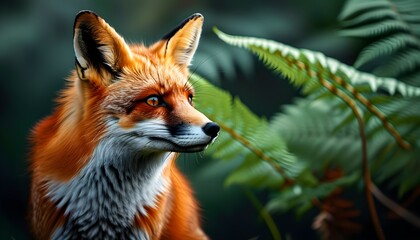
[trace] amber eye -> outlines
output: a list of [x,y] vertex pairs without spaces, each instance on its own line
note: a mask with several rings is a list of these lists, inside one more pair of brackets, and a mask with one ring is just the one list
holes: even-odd
[[152,96],[151,96],[146,99],[146,103],[151,106],[156,106],[161,105],[161,102],[159,97],[154,95]]

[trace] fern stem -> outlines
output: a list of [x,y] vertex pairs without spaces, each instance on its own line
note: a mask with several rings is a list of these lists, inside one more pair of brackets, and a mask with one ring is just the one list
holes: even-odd
[[362,165],[363,177],[365,185],[365,193],[368,205],[371,218],[377,235],[380,240],[385,240],[385,236],[382,229],[376,209],[372,193],[371,187],[373,184],[371,180],[370,171],[369,171],[367,155],[367,142],[364,125],[363,121],[362,116],[354,100],[353,100],[342,91],[326,80],[318,72],[318,77],[320,84],[332,93],[344,101],[352,110],[358,122],[361,140],[362,142]]
[[376,209],[373,197],[371,186],[373,185],[368,165],[367,152],[367,142],[365,133],[364,124],[361,116],[357,109],[352,109],[356,116],[359,126],[362,144],[362,158],[363,172],[363,176],[365,184],[365,193],[369,208],[372,221],[374,225],[376,233],[379,239],[384,240],[385,238],[384,232],[383,232]]
[[[317,76],[317,72],[311,69],[312,66],[296,59],[296,55],[300,54],[301,50],[269,41],[263,42],[265,41],[259,42],[259,39],[234,36],[226,34],[214,27],[214,32],[224,41],[229,44],[240,47],[246,48],[260,57],[264,56],[265,51],[269,51],[271,55],[279,55],[278,58],[285,60],[292,70],[296,67],[304,71],[309,77],[313,77]],[[411,149],[411,144],[404,140],[392,124],[388,121],[387,117],[366,98],[357,91],[353,86],[349,84],[341,77],[333,73],[331,69],[325,66],[326,64],[321,62],[332,61],[322,55],[318,57],[312,56],[313,59],[311,63],[320,65],[320,66],[328,75],[329,80],[339,85],[351,93],[357,101],[361,103],[370,112],[380,120],[384,128],[385,128],[403,149]],[[276,71],[283,73],[290,71],[280,66]],[[343,70],[347,68],[343,65],[338,64],[335,68]],[[289,78],[294,79],[291,77],[286,74]]]
[[248,198],[249,198],[251,202],[258,211],[261,217],[262,217],[270,231],[272,236],[273,240],[281,240],[281,235],[273,219],[266,209],[264,208],[254,193],[252,193],[249,189],[245,188],[245,192]]
[[[366,98],[361,94],[352,86],[345,81],[340,77],[335,75],[327,69],[324,69],[328,72],[329,78],[337,84],[341,86],[349,92],[363,105],[374,115],[381,121],[383,126],[394,138],[399,145],[403,148],[408,150],[412,147],[408,142],[403,139],[399,133],[395,128],[387,119],[385,115],[381,112]],[[322,81],[326,81],[322,76],[322,75],[318,73],[313,70],[306,64],[297,60],[293,59],[289,57],[285,57],[280,53],[285,59],[287,59],[290,65],[295,64],[299,68],[306,71],[307,75],[311,77],[315,77],[319,80],[321,85],[327,87],[320,82]],[[333,88],[339,90],[335,86],[331,84]],[[355,105],[354,101],[350,100],[354,103],[352,104]],[[346,97],[348,96],[343,93]],[[362,115],[359,113],[360,117]]]
[[399,146],[407,150],[411,148],[411,146],[408,142],[403,139],[399,133],[395,128],[387,119],[385,115],[381,112],[366,98],[361,94],[352,86],[343,80],[342,78],[335,75],[330,72],[329,71],[329,75],[332,80],[344,88],[348,91],[363,105],[382,122],[383,127],[394,137],[397,142]]
[[378,201],[380,201],[383,205],[387,207],[399,216],[405,220],[409,223],[418,228],[420,228],[420,218],[415,215],[407,210],[403,207],[393,201],[381,192],[376,185],[372,183],[372,187],[371,185],[372,192]]
[[397,4],[388,0],[387,1],[393,6],[390,8],[397,16],[397,20],[401,22],[407,26],[406,32],[407,30],[411,36],[416,39],[417,39],[417,43],[420,43],[420,39],[419,38],[415,33],[413,30],[411,25],[405,20],[404,19],[403,14],[401,13]]
[[236,131],[225,124],[220,122],[218,122],[219,126],[226,132],[231,135],[231,137],[235,139],[244,146],[251,151],[260,158],[267,162],[268,163],[279,173],[286,179],[288,179],[283,169],[277,164],[275,159],[273,159],[265,154],[262,150],[255,146],[249,141],[245,138],[236,132]]
[[[411,148],[411,146],[408,142],[403,139],[399,133],[395,128],[388,120],[384,114],[377,108],[366,98],[356,90],[353,86],[349,84],[342,78],[334,74],[327,69],[323,69],[328,73],[329,78],[335,83],[341,86],[345,89],[374,115],[380,120],[383,126],[391,135],[395,139],[399,146],[407,150]],[[290,57],[284,56],[280,51],[279,53],[282,57],[288,61],[289,65],[295,65],[302,70],[304,70],[309,77],[316,77],[320,81],[324,80],[320,74],[313,70],[306,64]]]

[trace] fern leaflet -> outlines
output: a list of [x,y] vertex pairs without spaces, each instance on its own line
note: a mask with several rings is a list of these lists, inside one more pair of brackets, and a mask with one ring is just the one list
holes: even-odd
[[[416,86],[420,86],[420,63],[417,61],[410,61],[409,67],[405,67],[408,59],[416,59],[420,56],[415,57],[412,55],[420,53],[420,3],[416,0],[366,0],[362,2],[359,0],[349,0],[340,14],[340,19],[344,28],[341,33],[346,36],[369,38],[380,38],[375,40],[362,50],[355,64],[356,68],[362,66],[368,63],[374,63],[373,72],[382,76],[395,77],[402,81]],[[378,59],[381,57],[388,57],[384,58]]]
[[[334,59],[329,58],[320,53],[307,50],[299,50],[283,44],[268,40],[249,37],[244,37],[230,36],[215,29],[217,35],[226,42],[232,45],[243,47],[252,51],[262,58],[270,67],[283,74],[298,86],[305,85],[310,82],[318,82],[318,87],[311,87],[311,92],[320,88],[330,84],[337,89],[344,88],[348,94],[353,96],[358,102],[364,106],[383,123],[384,128],[391,134],[402,147],[409,148],[409,144],[401,138],[400,134],[396,130],[383,114],[356,89],[361,84],[368,84],[373,92],[380,88],[392,94],[398,93],[404,96],[420,96],[420,88],[410,86],[390,78],[380,78],[370,74],[361,72],[349,66],[343,64]],[[313,83],[309,86],[315,86]]]
[[198,109],[211,119],[219,124],[222,130],[218,139],[206,152],[217,158],[228,160],[238,156],[242,156],[242,163],[228,178],[226,184],[238,183],[261,187],[272,187],[277,186],[287,178],[293,178],[299,174],[303,167],[302,163],[297,162],[296,158],[288,152],[285,142],[280,136],[272,132],[269,128],[266,120],[258,117],[254,114],[237,98],[233,99],[228,93],[212,85],[197,75],[192,75],[191,80],[194,84],[197,92],[205,92],[204,96],[212,96],[211,100],[205,100],[199,97],[195,99],[195,103]]
[[[324,166],[342,159],[348,159],[347,164],[353,161],[356,165],[360,162],[341,156],[339,151],[334,159],[334,142],[328,145],[328,141],[322,142],[321,140],[332,139],[339,126],[346,129],[351,126],[355,129],[354,117],[343,104],[334,100],[333,96],[338,96],[356,108],[364,107],[363,116],[367,130],[367,135],[370,141],[369,159],[382,154],[383,149],[389,147],[393,150],[384,154],[380,159],[386,161],[381,165],[373,165],[372,169],[392,168],[392,159],[401,154],[407,157],[402,160],[406,164],[417,163],[418,161],[415,156],[419,145],[420,117],[420,111],[413,110],[413,103],[420,103],[420,88],[408,85],[391,78],[383,78],[356,70],[333,59],[324,56],[323,54],[306,50],[299,50],[283,44],[268,40],[248,37],[238,37],[228,35],[216,30],[219,37],[229,44],[246,48],[257,54],[269,67],[286,76],[295,84],[303,87],[313,103],[317,103],[329,108],[324,114],[331,118],[331,109],[336,109],[340,117],[332,121],[337,128],[332,132],[327,132],[325,138],[321,138],[319,144],[312,153],[308,151],[308,155],[302,158],[302,149],[309,150],[317,141],[309,143],[300,138],[294,148],[287,136],[294,133],[289,132],[292,128],[285,129],[278,134],[283,136],[300,159],[308,160],[312,157],[324,162]],[[385,128],[397,142],[383,135]],[[357,155],[349,154],[345,156],[357,156],[360,152],[360,148],[355,148],[352,152]],[[405,100],[411,103],[410,107],[402,107]],[[297,124],[299,118],[295,118],[289,125]],[[390,95],[378,94],[378,90],[384,91]],[[309,129],[318,129],[307,122]],[[403,177],[396,182],[407,182]],[[356,130],[353,141],[359,137]],[[301,118],[312,120],[311,115]],[[396,144],[406,149],[411,148],[410,152],[400,148]],[[393,176],[387,174],[383,179],[388,179]],[[351,141],[341,143],[351,146]],[[304,114],[309,112],[298,109]],[[302,133],[309,130],[302,128]],[[329,92],[322,91],[325,87]],[[394,175],[399,172],[391,171]],[[409,188],[414,186],[408,183]]]

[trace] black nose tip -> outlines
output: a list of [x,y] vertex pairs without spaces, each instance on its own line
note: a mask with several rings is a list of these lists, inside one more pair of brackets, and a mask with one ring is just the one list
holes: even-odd
[[220,129],[219,125],[217,125],[217,124],[213,122],[210,122],[208,123],[204,126],[202,128],[205,134],[213,138],[215,138],[217,135]]

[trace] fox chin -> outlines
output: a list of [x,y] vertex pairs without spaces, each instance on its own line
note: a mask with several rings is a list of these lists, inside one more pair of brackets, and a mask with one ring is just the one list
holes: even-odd
[[75,68],[68,79],[68,83],[57,100],[57,106],[51,115],[39,122],[34,128],[31,135],[30,168],[31,175],[30,218],[33,235],[36,239],[209,239],[201,227],[199,208],[188,182],[177,168],[175,161],[180,152],[201,152],[215,140],[219,133],[220,127],[194,108],[194,88],[188,81],[190,64],[199,42],[204,18],[201,14],[193,14],[160,40],[149,46],[141,44],[128,44],[112,27],[96,14],[90,11],[81,11],[76,16],[73,29],[73,44],[75,56]]

